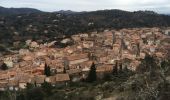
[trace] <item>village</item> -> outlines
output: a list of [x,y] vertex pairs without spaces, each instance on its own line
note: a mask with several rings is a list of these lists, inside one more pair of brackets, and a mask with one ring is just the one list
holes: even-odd
[[[110,73],[113,69],[116,64],[121,65],[118,69],[120,70],[126,68],[132,71],[137,71],[138,67],[141,63],[141,59],[144,59],[146,54],[156,57],[160,61],[161,61],[169,57],[168,52],[170,45],[165,41],[170,39],[170,30],[165,30],[158,28],[133,28],[131,29],[122,29],[118,31],[116,30],[106,30],[103,32],[98,32],[82,33],[75,35],[73,35],[69,38],[64,38],[60,42],[64,44],[72,43],[72,45],[69,45],[63,48],[58,48],[55,43],[57,41],[53,41],[49,43],[41,44],[35,41],[29,40],[25,41],[25,45],[29,48],[20,49],[17,53],[6,55],[0,57],[0,66],[5,63],[9,68],[6,70],[0,70],[0,91],[4,91],[8,89],[12,91],[26,88],[27,83],[32,83],[32,84],[36,83],[37,86],[41,86],[44,81],[48,82],[54,86],[58,84],[62,84],[66,85],[70,82],[78,82],[82,80],[82,79],[86,79],[92,63],[94,63],[96,66],[97,77],[101,80],[105,73]],[[49,66],[51,74],[50,76],[46,76],[44,73],[45,66]]]

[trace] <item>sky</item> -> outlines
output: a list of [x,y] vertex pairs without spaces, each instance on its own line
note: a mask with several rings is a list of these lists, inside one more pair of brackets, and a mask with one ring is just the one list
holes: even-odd
[[129,11],[146,10],[151,10],[157,12],[157,13],[170,14],[170,0],[0,0],[0,6],[11,8],[9,7],[19,8],[24,7],[31,8],[35,8],[44,11],[50,11],[48,12],[63,10],[83,11],[91,11],[109,9],[119,9]]

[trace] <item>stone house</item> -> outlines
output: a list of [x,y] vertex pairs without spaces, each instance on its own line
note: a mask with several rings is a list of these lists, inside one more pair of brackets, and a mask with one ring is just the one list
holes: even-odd
[[57,85],[59,83],[61,83],[59,84],[64,83],[66,86],[70,80],[69,74],[56,74],[55,77]]
[[94,42],[92,41],[83,41],[83,47],[86,48],[92,48],[94,46]]
[[20,49],[19,51],[19,55],[26,55],[30,54],[30,51],[27,49]]
[[17,80],[13,79],[14,80],[9,80],[7,85],[9,90],[12,91],[18,91],[19,89],[18,85],[19,83]]
[[76,82],[81,80],[82,73],[82,69],[69,69],[71,70],[67,70],[66,73],[68,73],[69,77],[70,75],[70,79],[72,82]]
[[40,50],[42,51],[35,52],[35,55],[38,57],[47,56],[47,51],[45,50]]
[[0,81],[0,91],[4,91],[8,88],[7,87],[8,82],[6,81]]
[[128,68],[133,60],[134,59],[132,59],[128,57],[124,58],[122,60],[122,66],[123,70],[124,68]]
[[9,79],[9,78],[8,74],[4,73],[5,74],[0,74],[0,80],[5,80]]
[[130,67],[127,68],[130,69],[132,71],[137,71],[138,68],[141,62],[137,60],[135,60],[130,63]]
[[79,35],[72,35],[71,37],[75,43],[76,42],[81,41],[81,39]]
[[10,68],[12,68],[14,65],[12,57],[8,57],[4,59],[4,63]]
[[46,77],[45,80],[45,81],[49,83],[53,86],[57,85],[56,84],[56,77],[54,76],[48,76],[50,77]]
[[88,55],[89,54],[76,54],[78,55],[74,55],[72,56],[66,57],[65,61],[68,61],[69,65],[78,64],[89,60]]
[[168,30],[165,30],[165,34],[170,36],[170,29],[166,29]]
[[68,74],[55,74],[57,75],[47,77],[46,76],[45,81],[50,83],[51,85],[52,83],[52,86],[60,85],[64,85],[62,84],[67,85],[70,80],[70,78]]
[[27,55],[29,56],[24,56],[22,59],[25,61],[32,61],[34,59],[33,56]]
[[103,79],[107,73],[111,73],[113,69],[113,65],[111,64],[107,65],[106,64],[102,65],[96,67],[97,78],[99,79]]
[[21,89],[25,89],[27,84],[27,83],[31,83],[31,78],[32,78],[29,74],[25,74],[21,76],[20,77],[18,81],[19,81],[19,88]]
[[29,46],[32,48],[38,48],[39,46],[40,45],[36,42],[35,41],[31,42]]
[[93,62],[94,61],[87,61],[85,62],[84,62],[80,64],[81,68],[82,69],[86,68],[90,68]]
[[44,83],[46,76],[44,75],[37,75],[33,77],[31,81],[32,84],[36,84],[36,86],[40,87],[42,83]]
[[44,67],[37,67],[36,69],[35,67],[35,70],[33,70],[34,75],[35,73],[39,73],[41,75],[45,74],[44,73]]

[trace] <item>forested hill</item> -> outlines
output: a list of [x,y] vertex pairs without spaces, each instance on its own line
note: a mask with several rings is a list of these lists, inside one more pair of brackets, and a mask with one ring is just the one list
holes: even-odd
[[1,7],[0,10],[0,41],[1,43],[5,42],[6,43],[13,43],[13,41],[24,41],[27,39],[31,39],[35,40],[40,39],[53,39],[60,36],[64,34],[67,35],[74,34],[82,32],[95,31],[102,31],[105,29],[119,29],[123,28],[144,27],[164,27],[170,26],[170,16],[166,15],[161,15],[151,11],[141,11],[131,12],[119,10],[104,10],[88,12],[77,12],[69,11],[47,12],[42,12],[38,10],[34,9],[26,8],[5,8]]
[[9,15],[22,14],[36,13],[42,12],[41,11],[36,9],[30,8],[5,8],[0,6],[0,15]]
[[165,15],[161,15],[151,11],[141,11],[131,12],[119,10],[102,10],[100,11],[88,12],[80,14],[79,18],[80,17],[84,17],[81,19],[87,20],[93,22],[94,22],[94,24],[108,28],[108,27],[112,28],[119,28],[140,27],[144,27],[165,26],[169,26],[170,24],[170,20],[169,22],[170,16]]

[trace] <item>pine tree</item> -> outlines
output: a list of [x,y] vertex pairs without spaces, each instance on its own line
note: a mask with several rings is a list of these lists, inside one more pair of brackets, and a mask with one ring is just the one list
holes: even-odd
[[94,61],[91,66],[91,68],[88,76],[87,79],[88,82],[92,82],[96,81],[97,77],[96,72],[96,67],[94,63]]
[[47,75],[47,64],[45,62],[44,71],[44,75]]
[[113,75],[117,75],[118,71],[118,63],[117,61],[114,67],[113,65]]
[[3,70],[7,70],[8,68],[8,67],[4,62],[1,66],[2,71]]
[[113,34],[112,40],[113,38],[113,43],[114,45],[116,41],[116,37],[115,32],[111,33]]
[[44,71],[44,75],[49,76],[51,75],[50,67],[48,66],[46,65],[48,64],[45,64]]
[[47,76],[51,76],[51,69],[48,65],[47,70]]
[[148,54],[147,53],[144,59],[146,67],[150,69],[147,70],[150,72],[150,76],[153,77],[156,75],[156,71],[158,66],[157,67],[156,61],[153,56],[151,56]]
[[66,68],[64,67],[63,73],[66,73]]
[[141,44],[137,43],[137,49],[136,56],[140,56],[140,45]]
[[119,73],[122,73],[123,72],[122,63],[120,63],[119,66]]
[[155,66],[156,64],[155,63],[155,59],[151,56],[148,54],[147,53],[144,59],[146,65],[149,69],[149,71],[152,71],[153,68],[157,66]]

